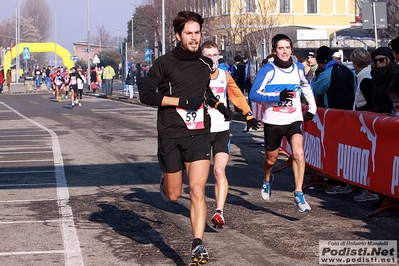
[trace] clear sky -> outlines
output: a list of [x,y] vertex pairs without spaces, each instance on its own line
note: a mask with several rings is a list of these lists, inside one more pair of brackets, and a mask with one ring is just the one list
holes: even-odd
[[[90,5],[89,19],[90,31],[90,36],[98,35],[97,27],[104,25],[105,29],[109,31],[111,37],[119,37],[121,41],[127,36],[127,21],[131,19],[131,15],[135,12],[136,7],[149,2],[145,0],[43,0],[48,4],[50,11],[57,11],[57,42],[68,50],[73,54],[73,42],[87,41],[88,9],[88,2]],[[21,8],[26,0],[0,0],[2,3],[0,11],[0,22],[6,19],[12,18],[16,11],[19,2],[21,2]],[[51,15],[53,23],[51,30],[51,38],[46,41],[54,42],[54,28],[55,13],[53,12]]]

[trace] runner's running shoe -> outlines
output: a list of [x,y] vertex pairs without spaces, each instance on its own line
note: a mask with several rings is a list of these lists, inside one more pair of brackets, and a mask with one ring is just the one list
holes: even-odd
[[197,245],[191,252],[191,260],[188,266],[194,266],[203,265],[207,263],[209,259],[209,255],[206,249],[203,245]]
[[302,191],[300,192],[294,192],[294,202],[300,212],[307,212],[311,210],[311,209],[310,205],[306,202],[303,192]]
[[274,175],[272,174],[271,173],[269,182],[263,180],[263,185],[261,191],[262,198],[266,201],[269,201],[271,197],[271,184],[272,184],[274,179]]
[[225,224],[225,220],[223,215],[223,211],[219,209],[217,209],[212,217],[212,222],[216,228],[223,228],[223,227]]

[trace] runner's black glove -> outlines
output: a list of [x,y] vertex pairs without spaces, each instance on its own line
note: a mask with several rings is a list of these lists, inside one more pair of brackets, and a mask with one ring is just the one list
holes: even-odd
[[193,110],[198,110],[201,105],[204,101],[204,99],[201,95],[201,97],[195,96],[189,96],[185,97],[181,97],[179,100],[179,102],[178,106],[184,109]]
[[286,87],[284,90],[280,92],[280,101],[283,101],[292,100],[293,96],[293,92],[292,90],[288,90]]
[[224,115],[225,121],[231,121],[233,117],[233,112],[229,109],[226,107],[225,107],[223,103],[219,103],[217,106],[217,110]]
[[218,101],[216,97],[214,98],[208,98],[206,99],[206,103],[209,107],[214,108],[215,108],[216,104]]
[[261,122],[254,118],[250,118],[252,119],[247,120],[247,130],[248,132],[250,128],[255,129],[253,130],[258,130],[260,128],[261,124]]
[[303,117],[304,121],[308,121],[313,119],[315,115],[309,112],[306,112],[304,116]]

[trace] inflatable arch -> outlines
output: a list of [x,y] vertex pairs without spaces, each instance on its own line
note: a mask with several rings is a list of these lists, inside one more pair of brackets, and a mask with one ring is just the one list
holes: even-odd
[[4,69],[7,70],[10,66],[12,59],[16,58],[17,49],[18,45],[18,49],[19,54],[22,54],[25,47],[29,48],[30,53],[51,52],[55,53],[62,58],[63,62],[63,65],[68,68],[72,68],[74,65],[73,61],[71,59],[71,55],[68,50],[58,44],[57,44],[53,42],[49,42],[45,43],[21,43],[13,48],[5,54],[4,61]]

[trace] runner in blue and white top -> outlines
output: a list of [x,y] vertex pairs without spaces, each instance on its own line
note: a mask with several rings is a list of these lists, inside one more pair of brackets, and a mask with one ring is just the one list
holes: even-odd
[[[301,127],[302,122],[313,119],[317,109],[314,96],[310,86],[306,78],[303,66],[299,63],[293,63],[291,57],[293,44],[288,36],[282,34],[278,34],[273,37],[272,42],[274,57],[273,63],[262,66],[257,75],[250,93],[250,99],[254,102],[262,102],[266,103],[266,109],[263,115],[265,143],[264,178],[261,194],[264,200],[270,200],[271,192],[270,187],[273,180],[272,170],[274,165],[278,158],[279,148],[283,137],[285,136],[290,144],[292,150],[293,168],[295,184],[294,200],[300,212],[306,212],[311,210],[310,206],[305,200],[302,188],[304,176],[305,166],[303,139]],[[302,94],[308,104],[309,109],[304,116],[302,115],[301,100]]]

